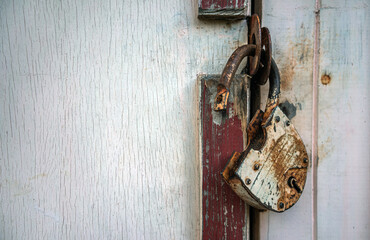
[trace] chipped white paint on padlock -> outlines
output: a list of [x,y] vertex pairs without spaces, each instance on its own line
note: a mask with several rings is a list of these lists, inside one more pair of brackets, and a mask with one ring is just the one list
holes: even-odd
[[305,147],[293,125],[290,122],[286,115],[277,107],[270,121],[265,127],[266,132],[265,135],[266,140],[264,144],[260,149],[250,146],[241,154],[236,152],[231,159],[225,169],[224,174],[225,179],[239,196],[249,204],[258,209],[266,209],[280,212],[290,208],[297,202],[302,193],[306,180],[308,161],[308,156]]

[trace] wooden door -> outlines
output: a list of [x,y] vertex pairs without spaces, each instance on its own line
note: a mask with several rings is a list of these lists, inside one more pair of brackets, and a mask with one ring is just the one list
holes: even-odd
[[[220,74],[227,59],[235,48],[246,42],[246,22],[201,21],[197,17],[198,1],[167,0],[149,1],[98,1],[21,0],[1,2],[0,10],[0,239],[201,239],[201,214],[198,92],[197,74]],[[291,120],[300,133],[313,158],[306,190],[298,204],[284,214],[262,213],[259,218],[259,234],[262,239],[365,239],[369,234],[369,165],[369,70],[369,5],[366,0],[346,1],[264,0],[262,5],[262,24],[270,28],[273,44],[273,54],[280,68],[282,77],[282,100],[295,114]]]
[[267,212],[260,215],[260,239],[367,239],[369,235],[369,210],[364,204],[370,200],[370,191],[367,185],[369,181],[369,123],[366,119],[370,116],[370,103],[368,95],[370,91],[368,66],[369,60],[369,48],[367,44],[370,35],[369,18],[369,4],[365,1],[282,1],[264,0],[262,6],[262,24],[268,26],[272,36],[274,56],[280,68],[282,79],[282,100],[290,103],[296,115],[291,120],[299,131],[311,154],[311,166],[305,191],[298,203],[290,210],[283,214]]

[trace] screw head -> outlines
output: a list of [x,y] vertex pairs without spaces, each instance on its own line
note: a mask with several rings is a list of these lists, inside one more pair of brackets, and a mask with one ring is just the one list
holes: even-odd
[[246,181],[245,181],[247,185],[251,184],[251,179],[247,178],[246,177]]
[[277,123],[280,121],[280,117],[278,116],[277,117],[276,115],[275,120]]
[[289,120],[287,120],[285,124],[286,126],[290,126],[290,124],[291,124]]
[[306,158],[304,158],[303,161],[304,163],[308,163],[308,159]]
[[280,202],[279,205],[280,208],[284,208],[284,203],[282,202]]
[[258,170],[260,166],[258,165],[260,164],[255,164],[254,166],[254,170]]

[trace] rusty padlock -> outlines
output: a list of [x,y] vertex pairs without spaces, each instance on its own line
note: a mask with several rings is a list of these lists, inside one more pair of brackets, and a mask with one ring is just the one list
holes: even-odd
[[[241,153],[235,152],[227,164],[222,173],[223,178],[240,197],[250,205],[258,209],[282,212],[290,208],[297,202],[301,195],[306,181],[308,162],[308,155],[300,136],[288,118],[278,106],[280,90],[280,77],[278,67],[272,58],[271,65],[271,70],[269,76],[269,92],[265,110],[266,111],[258,110],[248,125],[247,132],[248,139],[246,149]],[[230,58],[221,77],[214,108],[218,110],[226,109],[227,104],[228,90],[224,84],[230,82],[243,58],[254,54],[255,45],[245,45],[237,49]]]

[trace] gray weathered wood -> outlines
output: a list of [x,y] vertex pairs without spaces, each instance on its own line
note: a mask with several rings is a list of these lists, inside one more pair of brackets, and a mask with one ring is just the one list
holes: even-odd
[[[310,111],[315,112],[311,107],[312,101],[312,66],[316,64],[319,68],[318,103],[318,124],[317,137],[312,140],[318,144],[317,188],[311,191],[307,188],[297,206],[283,215],[277,215],[273,213],[264,213],[261,217],[262,239],[309,239],[316,236],[312,231],[317,221],[317,239],[366,239],[369,235],[369,210],[366,206],[370,196],[368,185],[369,181],[369,124],[367,120],[369,116],[369,72],[367,67],[369,63],[369,48],[367,44],[369,37],[369,6],[367,2],[358,0],[349,2],[337,1],[322,1],[318,13],[318,37],[314,35],[315,20],[314,15],[315,1],[277,1],[263,1],[263,25],[269,26],[272,33],[274,46],[274,56],[281,65],[283,84],[282,95],[293,102],[299,104],[303,111],[297,111],[297,116],[292,120],[310,147],[310,136],[316,129],[310,129]],[[319,61],[312,64],[313,44],[315,37],[319,39]],[[313,203],[317,204],[317,214],[311,207]],[[317,202],[312,194],[317,192]],[[304,118],[296,121],[299,116]]]
[[[312,128],[311,127],[312,105],[312,82],[313,60],[314,9],[315,1],[296,0],[280,1],[264,0],[262,8],[262,26],[267,26],[271,32],[273,55],[279,67],[281,76],[281,103],[285,103],[290,114],[291,120],[304,142],[310,157],[312,148],[311,141]],[[311,239],[312,235],[311,228],[312,201],[311,186],[312,169],[308,167],[307,180],[304,191],[299,201],[290,209],[283,213],[263,212],[260,221],[261,239]],[[261,91],[267,94],[267,89]]]
[[27,1],[2,2],[0,9],[0,177],[0,239],[197,239],[199,235],[199,170],[197,150],[198,108],[196,81],[198,73],[221,73],[227,58],[238,45],[243,43],[245,22],[225,23],[200,22],[197,18],[197,1],[73,1],[33,0]]
[[318,196],[317,201],[318,239],[369,239],[370,210],[369,206],[370,194],[369,184],[370,180],[370,126],[369,122],[370,112],[369,56],[370,50],[369,46],[370,36],[370,10],[369,1],[365,0],[345,1],[332,1],[324,0],[321,5],[320,16],[320,75],[319,86],[318,153]]
[[[197,19],[197,1],[91,1],[21,0],[17,1],[1,1],[0,10],[0,239],[198,239],[200,231],[200,209],[198,129],[198,98],[196,75],[200,73],[220,74],[231,52],[245,41],[245,22],[202,22]],[[366,239],[369,235],[369,149],[369,38],[369,4],[366,0],[346,1],[322,1],[320,12],[320,62],[313,64],[315,16],[315,1],[280,1],[264,0],[262,26],[268,26],[272,36],[274,57],[281,70],[282,82],[281,102],[285,104],[293,123],[305,142],[308,152],[311,148],[313,91],[313,65],[320,64],[320,76],[327,75],[319,85],[318,147],[318,200],[317,219],[313,219],[311,180],[312,169],[309,169],[306,189],[297,204],[285,213],[261,213],[261,239],[312,239],[312,220],[318,220],[318,239]]]

